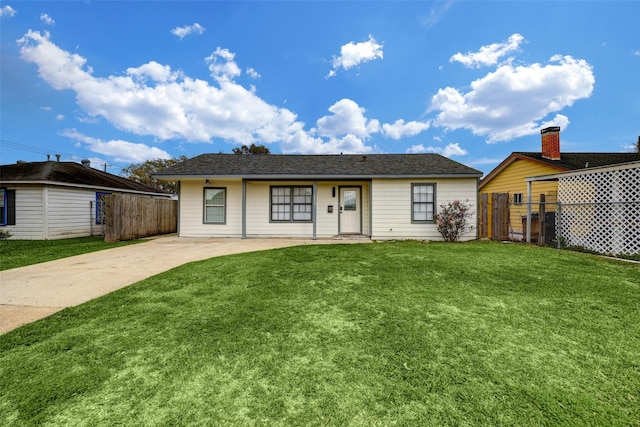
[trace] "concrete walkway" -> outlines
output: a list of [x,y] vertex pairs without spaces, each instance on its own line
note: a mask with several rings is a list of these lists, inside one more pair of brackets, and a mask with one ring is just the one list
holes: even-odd
[[0,333],[5,333],[22,325],[48,316],[67,307],[78,305],[95,298],[186,263],[224,255],[310,244],[327,244],[364,242],[369,240],[322,240],[300,239],[229,239],[183,238],[175,236],[152,238],[142,243],[100,251],[0,272]]

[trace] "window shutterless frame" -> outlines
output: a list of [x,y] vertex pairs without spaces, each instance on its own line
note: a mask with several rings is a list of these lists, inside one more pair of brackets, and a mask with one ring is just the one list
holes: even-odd
[[270,222],[312,222],[313,210],[313,186],[270,186]]
[[226,187],[205,187],[203,190],[203,224],[226,224]]
[[412,183],[411,188],[411,213],[412,223],[435,223],[436,191],[436,183]]

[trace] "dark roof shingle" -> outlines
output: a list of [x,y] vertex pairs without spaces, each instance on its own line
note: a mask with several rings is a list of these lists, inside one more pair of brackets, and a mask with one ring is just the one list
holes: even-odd
[[0,166],[0,182],[52,182],[101,187],[147,193],[161,193],[168,194],[167,192],[158,188],[130,180],[119,176],[104,172],[72,162],[46,161],[48,162],[28,162],[5,165]]
[[288,178],[292,177],[319,178],[333,178],[337,177],[352,178],[396,177],[438,177],[480,177],[482,172],[437,154],[380,154],[358,155],[282,155],[278,154],[260,155],[203,154],[168,168],[154,175],[159,178],[214,176],[241,177],[274,177]]
[[555,165],[570,170],[582,169],[589,167],[597,167],[636,161],[640,161],[640,153],[625,153],[585,152],[561,153],[560,160],[551,160],[543,158],[541,152],[514,152],[517,154],[531,158],[551,165]]

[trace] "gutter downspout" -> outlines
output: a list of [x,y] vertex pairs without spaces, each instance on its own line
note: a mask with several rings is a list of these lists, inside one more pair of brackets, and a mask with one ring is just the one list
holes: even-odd
[[312,205],[312,229],[313,227],[312,236],[312,240],[317,240],[317,181],[313,180],[313,187],[312,192],[313,196]]
[[372,231],[373,219],[373,213],[372,200],[373,202],[372,192],[373,184],[372,186],[373,181],[371,178],[369,181],[369,228],[368,232],[369,238],[372,238],[373,230]]
[[241,238],[243,239],[247,239],[246,232],[246,179],[242,178],[242,218],[241,222],[242,224],[242,234]]

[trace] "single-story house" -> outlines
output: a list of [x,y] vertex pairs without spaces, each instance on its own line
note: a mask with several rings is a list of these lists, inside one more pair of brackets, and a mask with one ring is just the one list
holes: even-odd
[[[480,181],[478,188],[481,205],[481,216],[485,225],[481,230],[480,237],[489,237],[500,239],[524,240],[526,232],[522,222],[531,206],[535,212],[539,203],[541,194],[545,195],[545,202],[551,205],[557,201],[558,187],[557,181],[536,181],[531,183],[530,191],[531,200],[528,199],[528,183],[524,180],[528,177],[553,174],[589,168],[606,166],[636,161],[640,161],[640,153],[626,152],[560,152],[560,127],[553,126],[541,129],[541,152],[513,152],[503,161]],[[493,195],[504,195],[508,206],[505,210],[494,205]],[[508,213],[508,218],[496,219],[492,215],[497,212]],[[548,212],[555,210],[554,206],[549,206]],[[481,200],[487,201],[484,205]]]
[[[180,236],[197,237],[264,237],[329,238],[346,235],[354,235],[376,239],[409,239],[442,240],[434,221],[439,205],[456,200],[467,200],[475,209],[477,201],[477,184],[482,172],[437,154],[305,155],[273,155],[203,154],[175,165],[155,175],[159,179],[179,182],[179,199],[178,232]],[[476,239],[475,216],[472,220],[473,230],[463,236],[462,240]]]
[[42,162],[22,162],[0,166],[0,229],[12,233],[12,239],[42,240],[80,237],[101,234],[101,226],[103,222],[101,196],[108,194],[132,194],[168,198],[172,195],[157,188],[91,168],[89,161],[85,160],[81,164],[73,162],[50,161]]

